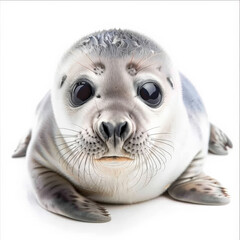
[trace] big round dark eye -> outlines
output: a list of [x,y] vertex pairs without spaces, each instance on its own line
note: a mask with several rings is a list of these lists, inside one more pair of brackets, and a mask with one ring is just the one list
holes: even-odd
[[71,95],[72,101],[72,102],[74,105],[75,106],[79,106],[85,103],[94,93],[94,91],[91,85],[86,81],[80,81],[82,82],[78,82],[74,87],[72,91],[72,97]]
[[152,82],[148,82],[144,84],[139,88],[139,96],[143,99],[145,103],[151,107],[155,107],[159,105],[162,99],[162,96],[161,91],[158,85]]

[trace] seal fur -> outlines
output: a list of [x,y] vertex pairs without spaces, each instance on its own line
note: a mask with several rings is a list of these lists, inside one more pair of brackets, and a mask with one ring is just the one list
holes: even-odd
[[[109,203],[126,204],[144,201],[157,197],[167,190],[170,196],[181,201],[205,204],[224,204],[229,202],[229,198],[225,190],[219,182],[205,175],[202,170],[203,162],[209,150],[216,154],[227,154],[227,147],[232,147],[231,142],[225,134],[213,125],[209,123],[204,106],[197,92],[190,82],[181,74],[175,68],[165,51],[147,37],[131,31],[109,30],[92,34],[78,41],[64,56],[59,65],[53,87],[40,103],[37,109],[35,124],[28,136],[21,141],[13,156],[18,157],[25,155],[26,151],[31,175],[37,199],[42,206],[49,211],[81,221],[96,222],[105,222],[111,220],[108,212],[95,201]],[[143,102],[138,93],[138,87],[150,80],[161,86],[162,98],[161,104],[155,108],[150,107]],[[71,103],[71,92],[79,79],[87,79],[88,84],[94,87],[94,94],[87,102],[75,108]]]

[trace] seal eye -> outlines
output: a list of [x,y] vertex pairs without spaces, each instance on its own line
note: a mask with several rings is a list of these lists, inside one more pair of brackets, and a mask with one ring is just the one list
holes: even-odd
[[79,106],[85,103],[94,93],[92,86],[86,81],[80,81],[82,82],[78,82],[74,87],[72,93],[72,102],[74,105],[75,106]]
[[152,82],[148,82],[144,84],[139,88],[139,93],[140,97],[144,100],[145,103],[151,107],[155,107],[159,105],[162,99],[162,96],[161,91],[158,85]]

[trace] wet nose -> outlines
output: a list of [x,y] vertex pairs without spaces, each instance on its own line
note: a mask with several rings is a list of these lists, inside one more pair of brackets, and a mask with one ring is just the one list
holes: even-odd
[[100,125],[99,129],[102,136],[105,141],[107,141],[112,137],[116,138],[120,138],[123,142],[125,140],[129,132],[129,127],[127,122],[125,121],[123,122],[116,123],[114,126],[112,123],[108,122],[102,122]]

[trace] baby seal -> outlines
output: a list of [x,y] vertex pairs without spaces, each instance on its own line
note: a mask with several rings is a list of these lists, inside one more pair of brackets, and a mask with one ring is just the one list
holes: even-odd
[[26,156],[28,160],[30,173],[37,198],[41,206],[49,211],[80,221],[93,222],[106,222],[111,219],[106,209],[95,202],[122,204],[130,204],[152,199],[167,191],[172,198],[181,201],[201,204],[216,205],[229,203],[229,196],[219,182],[208,176],[202,171],[204,159],[209,151],[220,155],[227,154],[227,147],[232,147],[232,143],[224,133],[208,121],[207,115],[202,102],[196,90],[186,78],[176,70],[170,59],[163,49],[147,37],[128,30],[108,30],[94,33],[76,42],[64,56],[59,64],[54,83],[51,89],[37,107],[35,124],[27,136],[21,141],[12,157]]

